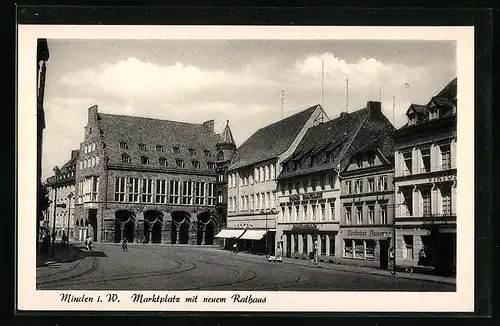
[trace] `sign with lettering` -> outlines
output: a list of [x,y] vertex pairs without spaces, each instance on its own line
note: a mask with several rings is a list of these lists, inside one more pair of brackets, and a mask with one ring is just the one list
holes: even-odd
[[345,238],[373,239],[377,239],[381,240],[391,238],[393,234],[393,230],[390,228],[347,228],[349,229],[344,228],[342,231],[342,236]]
[[295,230],[318,230],[318,228],[316,224],[294,224],[292,229]]
[[84,208],[87,209],[97,209],[98,207],[97,203],[84,203]]
[[289,197],[289,201],[300,201],[300,195],[290,195]]
[[312,200],[322,198],[322,193],[318,192],[314,193],[306,193],[302,195],[302,199],[305,200]]
[[429,178],[429,182],[440,182],[451,181],[455,181],[456,179],[456,175],[450,175],[446,176],[442,176],[434,177]]
[[236,228],[253,228],[253,224],[251,223],[235,223],[234,226]]

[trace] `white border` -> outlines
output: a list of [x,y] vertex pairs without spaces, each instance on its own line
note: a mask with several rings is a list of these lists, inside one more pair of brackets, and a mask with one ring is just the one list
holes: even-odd
[[[252,304],[234,303],[230,300],[223,304],[193,303],[134,304],[130,298],[131,291],[113,291],[120,296],[121,303],[75,303],[69,304],[60,301],[60,291],[36,291],[36,260],[35,249],[36,231],[34,227],[36,212],[36,200],[18,200],[18,246],[17,250],[18,264],[18,280],[17,297],[19,310],[46,310],[179,311],[242,311],[365,312],[387,311],[404,312],[461,312],[474,311],[474,154],[474,98],[474,27],[328,27],[296,26],[290,27],[230,26],[101,26],[45,25],[18,25],[18,106],[17,110],[18,168],[18,198],[36,198],[36,106],[36,73],[35,69],[37,38],[60,39],[264,39],[317,40],[343,39],[356,40],[453,40],[457,42],[458,112],[458,131],[457,154],[458,169],[457,238],[457,291],[450,293],[382,292],[237,292],[242,295],[251,293],[255,297],[266,297],[266,304]],[[205,295],[229,297],[237,291],[184,291],[164,291],[158,292],[144,291],[143,294],[154,293],[174,295],[183,298],[196,294],[201,298]],[[82,293],[96,297],[112,291],[63,291],[77,295]]]

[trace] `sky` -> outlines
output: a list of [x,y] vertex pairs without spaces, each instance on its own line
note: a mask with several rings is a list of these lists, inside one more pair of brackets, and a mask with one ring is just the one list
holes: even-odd
[[44,131],[42,165],[42,179],[49,177],[54,166],[61,166],[69,160],[72,149],[77,149],[83,140],[88,108],[97,104],[99,112],[199,123],[214,119],[216,132],[221,132],[228,119],[235,141],[238,146],[260,128],[317,104],[321,104],[329,117],[334,120],[343,110],[351,112],[365,107],[367,101],[381,101],[383,112],[397,129],[406,123],[405,113],[410,103],[425,104],[456,76],[456,43],[452,41],[330,40],[64,40],[49,40],[50,57],[47,66],[45,101],[46,127]]

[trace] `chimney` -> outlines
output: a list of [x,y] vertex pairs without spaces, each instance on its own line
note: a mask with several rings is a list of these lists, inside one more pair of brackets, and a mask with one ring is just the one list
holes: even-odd
[[79,156],[79,150],[72,150],[71,153],[71,159],[73,159]]
[[381,109],[381,102],[375,101],[368,101],[367,103],[367,107],[369,111],[369,112],[380,111]]
[[90,123],[97,120],[98,106],[96,105],[94,105],[88,109],[88,122]]
[[214,120],[212,119],[213,120],[209,120],[203,123],[203,125],[209,132],[214,133]]

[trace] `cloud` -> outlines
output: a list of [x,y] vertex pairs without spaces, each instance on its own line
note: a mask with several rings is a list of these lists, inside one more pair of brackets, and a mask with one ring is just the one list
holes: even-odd
[[270,81],[260,79],[250,71],[246,70],[239,72],[231,72],[223,70],[204,70],[192,65],[187,65],[180,62],[170,65],[162,65],[142,61],[134,57],[112,64],[103,64],[96,68],[70,72],[62,76],[59,81],[69,87],[76,88],[87,92],[92,91],[99,94],[133,100],[138,99],[177,99],[183,95],[188,95],[211,89],[223,89],[229,87],[254,87],[268,85]]

